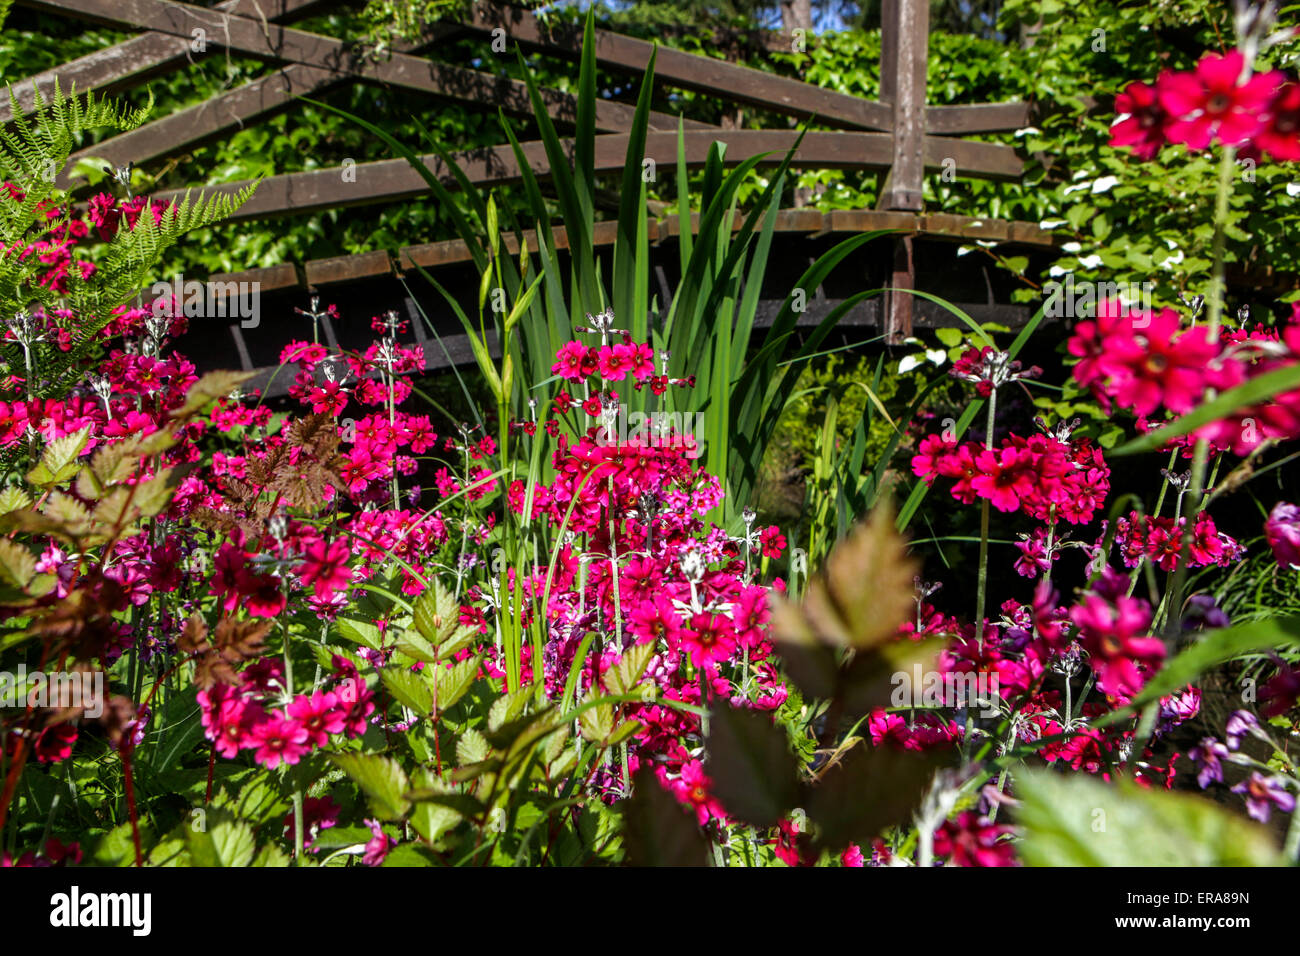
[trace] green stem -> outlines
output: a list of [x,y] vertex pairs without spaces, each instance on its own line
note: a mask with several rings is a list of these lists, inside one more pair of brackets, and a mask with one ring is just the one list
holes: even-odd
[[[1229,201],[1236,167],[1236,151],[1234,147],[1225,147],[1221,155],[1214,216],[1214,232],[1212,249],[1213,269],[1210,289],[1207,301],[1207,329],[1209,341],[1218,342],[1224,306],[1226,230],[1231,216]],[[1196,520],[1204,504],[1204,484],[1209,451],[1208,441],[1198,438],[1195,447],[1188,493],[1189,507],[1184,526],[1178,563],[1171,583],[1172,599],[1168,606],[1164,629],[1166,640],[1171,640],[1180,621],[1187,585],[1187,565],[1190,558]],[[1211,389],[1207,399],[1214,397]]]
[[[987,588],[988,550],[990,527],[990,502],[985,498],[982,503],[980,541],[977,586],[976,621],[976,632],[977,646],[982,649]],[[996,388],[989,394],[985,446],[991,453],[993,449],[994,425],[997,393]]]

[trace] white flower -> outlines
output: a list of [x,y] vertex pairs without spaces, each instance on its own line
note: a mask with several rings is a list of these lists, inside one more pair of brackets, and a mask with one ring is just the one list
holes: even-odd
[[1113,176],[1104,176],[1093,182],[1091,191],[1094,195],[1105,192],[1117,185],[1119,181],[1117,177]]

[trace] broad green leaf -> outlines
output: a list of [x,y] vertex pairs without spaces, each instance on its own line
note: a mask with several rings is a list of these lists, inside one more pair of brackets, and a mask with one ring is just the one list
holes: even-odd
[[380,674],[381,681],[396,700],[420,716],[425,716],[431,713],[433,706],[433,690],[430,684],[423,676],[403,667],[390,667],[383,668]]
[[1015,813],[1024,834],[1017,853],[1030,866],[1192,866],[1275,866],[1283,863],[1266,829],[1197,795],[1145,789],[1124,777],[1110,785],[1083,774],[1063,775],[1049,771],[1024,769],[1014,775],[1020,805]]
[[803,805],[809,820],[817,826],[819,843],[832,851],[841,851],[851,843],[867,843],[887,827],[909,824],[933,776],[939,759],[936,755],[897,750],[889,745],[873,748],[864,743],[851,750],[813,786],[806,787]]
[[395,760],[375,754],[346,753],[330,755],[330,759],[358,784],[369,798],[371,807],[380,820],[397,820],[402,818],[410,808],[406,795],[411,788],[406,774]]
[[799,802],[798,766],[785,731],[774,724],[769,713],[722,706],[711,711],[708,736],[705,744],[707,772],[712,781],[712,791],[732,817],[758,827],[772,827]]
[[703,867],[708,865],[709,845],[705,836],[685,809],[661,785],[652,770],[642,769],[634,776],[634,793],[623,810],[625,825],[624,842],[627,863],[637,866],[676,867]]

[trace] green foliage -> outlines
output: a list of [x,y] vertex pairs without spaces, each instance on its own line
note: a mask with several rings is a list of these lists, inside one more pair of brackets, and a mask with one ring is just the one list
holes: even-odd
[[1125,778],[1109,785],[1079,773],[1068,777],[1042,770],[1018,772],[1015,777],[1020,804],[1016,815],[1024,833],[1019,852],[1028,866],[1277,866],[1284,862],[1265,829],[1221,808],[1203,797],[1146,789]]
[[[29,397],[63,397],[85,374],[84,362],[100,347],[99,333],[113,320],[112,310],[138,294],[164,255],[182,236],[226,218],[253,194],[253,186],[232,195],[200,196],[163,207],[158,222],[149,211],[141,212],[133,228],[118,228],[93,259],[94,270],[87,275],[76,266],[67,271],[66,292],[39,280],[44,267],[38,256],[0,256],[0,315],[17,317],[13,335],[0,344],[0,356],[9,370],[23,376]],[[19,249],[66,225],[74,213],[68,195],[54,183],[81,138],[92,129],[131,130],[145,121],[151,106],[134,110],[119,102],[90,95],[65,94],[55,82],[53,99],[47,103],[37,91],[32,115],[23,117],[11,89],[10,100],[15,119],[0,134],[0,177],[23,191],[21,201],[0,202],[0,248]],[[35,312],[51,319],[55,328],[68,332],[66,348],[30,316]]]

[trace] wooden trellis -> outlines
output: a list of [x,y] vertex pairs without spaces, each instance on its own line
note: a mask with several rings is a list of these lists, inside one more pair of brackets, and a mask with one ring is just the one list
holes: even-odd
[[[368,82],[520,115],[533,112],[523,83],[481,70],[435,62],[426,55],[455,34],[486,34],[547,54],[576,59],[581,51],[581,30],[549,27],[526,10],[480,1],[462,22],[433,24],[416,40],[377,57],[337,39],[294,28],[288,24],[343,4],[343,0],[228,0],[211,8],[166,0],[18,0],[19,5],[140,34],[131,39],[12,85],[20,110],[31,111],[37,90],[49,98],[56,78],[63,89],[118,91],[185,64],[201,46],[268,61],[275,70],[203,102],[97,144],[72,159],[92,155],[117,165],[144,164],[189,150],[291,107],[297,96],[316,96],[340,84]],[[911,333],[916,279],[914,236],[1050,247],[1051,239],[1034,224],[924,214],[922,185],[927,172],[944,169],[959,176],[1014,181],[1022,174],[1022,162],[1009,146],[964,139],[964,135],[1011,131],[1029,124],[1024,102],[935,107],[926,103],[927,0],[884,0],[880,101],[848,95],[729,62],[660,47],[656,57],[655,82],[663,87],[690,90],[801,120],[812,118],[834,130],[808,132],[793,160],[794,167],[876,171],[883,179],[877,210],[824,214],[805,209],[782,212],[777,232],[812,237],[863,229],[897,228],[888,294],[875,320],[893,342]],[[246,220],[367,204],[399,202],[426,193],[424,181],[403,159],[358,163],[346,177],[341,166],[267,177],[234,218]],[[264,292],[382,277],[417,264],[429,268],[468,259],[463,243],[410,245],[394,261],[383,251],[222,276],[223,280],[260,281]],[[782,156],[795,142],[797,130],[728,130],[689,120],[685,123],[686,164],[701,167],[715,141],[725,141],[729,163],[767,152]],[[610,172],[623,168],[633,108],[604,99],[597,106],[595,169]],[[647,66],[652,44],[605,30],[596,30],[596,60],[605,69],[637,75]],[[473,184],[485,186],[515,181],[521,174],[510,146],[455,154]],[[677,117],[654,113],[645,154],[671,166],[678,148]],[[555,90],[542,90],[545,107],[558,126],[571,126],[577,109],[573,97]],[[541,142],[522,143],[524,158],[540,177],[550,170]],[[652,224],[651,242],[672,240],[680,225],[673,219]],[[243,364],[253,362],[237,324],[230,327]],[[436,155],[422,160],[437,176],[449,176]],[[611,223],[597,225],[595,242],[607,242]],[[8,102],[0,104],[0,123],[11,119]],[[180,191],[152,194],[165,201]],[[242,182],[212,188],[238,190]]]

